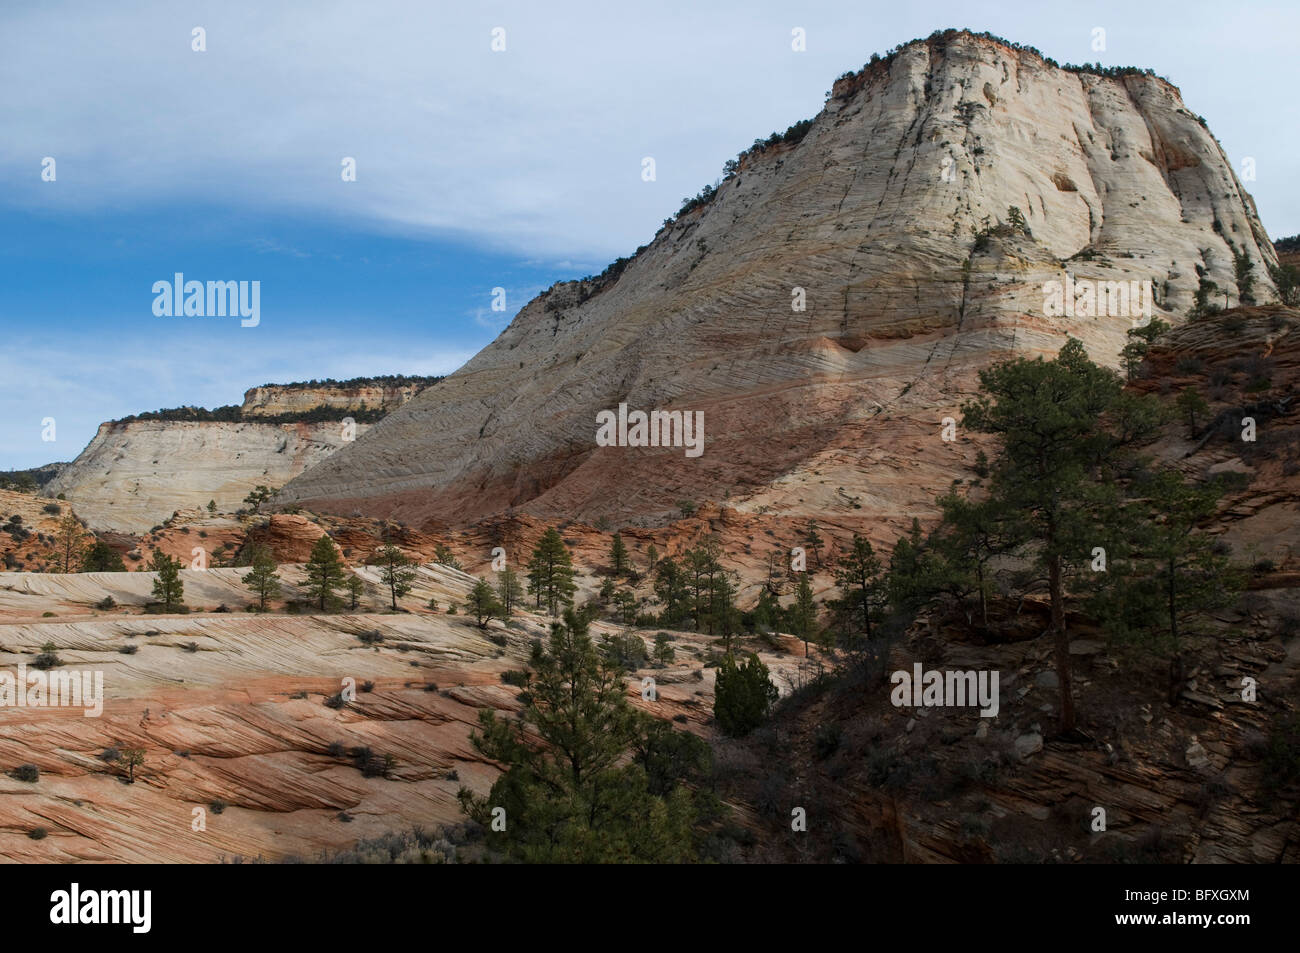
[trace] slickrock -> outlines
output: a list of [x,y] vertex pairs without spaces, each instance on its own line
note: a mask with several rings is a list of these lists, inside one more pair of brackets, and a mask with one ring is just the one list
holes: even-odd
[[268,385],[247,390],[235,420],[132,419],[103,423],[89,446],[44,489],[50,497],[62,492],[75,503],[79,515],[95,530],[142,533],[180,509],[203,507],[212,500],[223,513],[236,510],[255,485],[279,487],[368,430],[372,423],[347,417],[351,414],[369,416],[396,408],[428,386],[428,379],[407,379],[389,384],[380,379],[371,384]]
[[[432,594],[445,606],[466,596],[471,577],[436,566],[422,570],[403,612],[299,616],[235,613],[189,617],[128,615],[148,590],[149,574],[0,575],[0,670],[11,672],[51,642],[59,659],[57,673],[102,672],[104,705],[101,717],[85,717],[81,708],[0,707],[0,771],[32,763],[41,772],[35,784],[0,773],[0,859],[10,861],[214,862],[224,857],[308,857],[401,827],[453,824],[463,819],[455,794],[462,784],[482,794],[499,770],[481,759],[468,739],[482,708],[517,711],[517,690],[501,683],[502,671],[523,667],[534,638],[545,638],[547,619],[526,614],[481,631],[467,616],[419,611]],[[628,678],[629,700],[666,718],[682,714],[689,730],[702,731],[712,707],[712,670],[695,677],[712,646],[706,636],[676,632],[677,661],[667,669],[639,671]],[[239,571],[184,572],[187,598],[232,601]],[[360,748],[396,759],[387,776],[365,777],[351,751]],[[130,748],[144,749],[144,762],[130,785],[123,764],[100,756]],[[129,607],[110,613],[70,612],[110,594]],[[664,682],[656,702],[642,701],[641,678],[648,675]],[[352,685],[354,699],[337,709],[324,703]],[[796,663],[764,653],[779,678]],[[383,641],[367,644],[358,635],[378,631]],[[41,841],[26,836],[38,826],[49,832]],[[56,610],[57,620],[41,619],[37,610]],[[594,638],[614,628],[597,622]],[[199,808],[206,830],[194,829]]]
[[[1221,148],[1168,82],[1146,75],[1103,76],[1057,69],[1034,54],[966,33],[921,40],[841,81],[802,139],[748,154],[711,199],[667,224],[647,247],[594,281],[560,283],[530,302],[500,336],[462,368],[290,483],[279,500],[329,512],[392,516],[417,525],[459,525],[515,507],[539,517],[660,523],[676,515],[679,500],[719,500],[776,514],[815,511],[830,500],[846,522],[896,531],[951,481],[954,462],[975,449],[941,442],[941,420],[956,413],[979,368],[1007,354],[1055,352],[1069,333],[1081,338],[1096,359],[1111,363],[1139,315],[1047,317],[1044,285],[1050,281],[1153,281],[1154,315],[1177,321],[1191,307],[1200,269],[1222,288],[1233,289],[1233,247],[1256,263],[1256,297],[1274,298],[1266,267],[1277,259],[1253,206]],[[596,447],[597,413],[624,403],[632,410],[701,411],[705,422],[704,455],[688,458],[683,448]],[[1011,227],[1011,206],[1020,210],[1026,230]]]

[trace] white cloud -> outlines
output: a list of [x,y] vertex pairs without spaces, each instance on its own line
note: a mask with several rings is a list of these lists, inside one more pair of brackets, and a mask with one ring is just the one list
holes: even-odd
[[[603,0],[477,4],[335,0],[205,0],[155,3],[7,5],[0,15],[0,105],[6,118],[0,156],[8,201],[64,204],[76,210],[144,202],[219,202],[337,216],[372,228],[442,233],[538,258],[607,261],[648,240],[664,217],[718,174],[722,163],[757,137],[817,112],[834,77],[897,43],[950,25],[986,29],[1038,47],[1061,61],[1092,60],[1091,30],[1036,4],[975,11],[956,0],[881,8],[848,0],[809,7],[775,0],[611,5]],[[1214,30],[1192,4],[1099,2],[1092,4],[1093,21],[1107,24],[1110,55],[1166,74],[1185,87],[1189,109],[1206,115],[1232,155],[1250,154],[1259,160],[1265,222],[1300,230],[1300,205],[1288,189],[1300,168],[1296,126],[1281,120],[1297,11],[1237,11],[1225,22],[1212,5]],[[39,161],[48,154],[59,160],[58,184],[39,183]],[[640,181],[640,161],[648,154],[657,160],[658,182]],[[207,52],[190,51],[190,30],[199,24],[207,30]],[[340,161],[346,155],[357,159],[357,182],[341,182]],[[790,51],[790,29],[807,29],[807,53]],[[492,53],[490,30],[505,27],[507,51]]]

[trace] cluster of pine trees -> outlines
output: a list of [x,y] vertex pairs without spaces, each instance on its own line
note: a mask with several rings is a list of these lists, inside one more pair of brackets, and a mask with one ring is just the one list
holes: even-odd
[[990,461],[981,453],[977,469],[981,477],[964,496],[954,490],[939,499],[942,521],[927,535],[914,523],[912,533],[896,542],[887,567],[875,556],[868,542],[858,537],[835,573],[840,590],[826,634],[843,643],[873,639],[873,626],[938,605],[956,611],[973,627],[990,632],[1031,593],[1044,592],[1049,608],[1063,732],[1076,727],[1066,618],[1071,604],[1099,623],[1110,636],[1132,641],[1168,657],[1170,702],[1181,694],[1187,639],[1203,630],[1206,614],[1232,601],[1244,582],[1226,547],[1205,529],[1230,483],[1228,477],[1201,482],[1174,465],[1157,463],[1145,451],[1171,414],[1158,398],[1124,392],[1119,375],[1090,361],[1079,341],[1070,338],[1054,360],[1015,358],[982,371],[978,396],[963,407],[963,427],[995,437],[996,455]]

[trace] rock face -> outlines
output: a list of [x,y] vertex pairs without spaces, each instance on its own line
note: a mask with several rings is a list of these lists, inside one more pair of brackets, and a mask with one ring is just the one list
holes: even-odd
[[[96,436],[72,465],[47,487],[48,494],[64,493],[92,529],[140,534],[182,508],[205,506],[212,499],[223,512],[240,507],[244,498],[255,485],[278,486],[331,454],[346,443],[340,422],[285,424],[156,421],[102,423]],[[369,425],[356,424],[359,433]]]
[[[242,613],[146,617],[91,608],[107,595],[132,610],[150,599],[151,575],[144,573],[35,574],[0,572],[0,670],[14,676],[46,643],[54,643],[61,673],[101,676],[103,712],[87,718],[84,707],[0,707],[0,860],[7,862],[217,862],[225,858],[309,858],[394,830],[455,825],[465,819],[455,795],[462,786],[485,795],[500,769],[477,753],[470,740],[482,708],[509,715],[519,711],[518,689],[503,684],[501,674],[527,664],[533,639],[546,637],[548,620],[525,612],[482,631],[468,617],[425,610],[431,596],[444,606],[465,600],[473,577],[441,567],[422,568],[400,614],[390,614],[376,569],[358,571],[368,585],[361,614],[292,616]],[[632,705],[706,735],[715,671],[703,669],[715,641],[704,635],[681,633],[673,665],[630,673],[626,689]],[[196,608],[249,601],[238,569],[182,572],[187,602]],[[358,762],[358,749],[395,759],[390,768],[366,774]],[[116,751],[143,749],[144,761],[131,785]],[[797,659],[762,653],[776,677],[794,671]],[[39,781],[21,781],[6,772],[21,764],[37,765]],[[654,702],[642,699],[640,678],[653,675],[658,685]],[[350,683],[357,689],[345,705],[326,705]],[[280,567],[295,592],[303,575],[298,567]],[[618,631],[614,625],[594,624],[593,638]],[[364,642],[367,633],[381,634],[381,642]]]
[[255,485],[280,486],[366,431],[372,424],[348,416],[371,417],[401,405],[428,385],[428,379],[399,378],[302,385],[270,385],[249,389],[234,419],[132,419],[104,423],[88,447],[45,487],[49,497],[63,492],[94,530],[139,533],[163,521],[176,510],[204,506],[213,499],[221,511],[235,510]]
[[355,413],[380,410],[388,411],[404,404],[428,385],[422,382],[390,385],[381,384],[350,386],[294,386],[272,385],[251,388],[245,392],[241,410],[244,417],[273,417],[282,415],[306,413],[322,408],[326,408],[344,413]]
[[[1060,69],[1033,53],[969,34],[951,33],[916,42],[840,81],[805,133],[747,153],[711,197],[664,226],[649,245],[596,279],[558,284],[529,303],[497,339],[459,370],[287,485],[280,498],[318,510],[460,524],[513,507],[539,516],[654,523],[676,515],[679,500],[727,499],[735,509],[794,516],[804,512],[869,526],[882,519],[908,523],[950,480],[963,452],[940,438],[941,420],[957,411],[979,368],[1010,353],[1054,353],[1070,333],[1082,339],[1095,359],[1113,364],[1127,329],[1146,318],[1136,306],[1052,316],[1046,282],[1152,281],[1153,315],[1175,322],[1190,308],[1202,274],[1237,302],[1233,250],[1255,262],[1255,299],[1275,299],[1267,268],[1277,260],[1253,206],[1216,141],[1167,81],[1148,75],[1103,76]],[[597,414],[624,403],[632,410],[701,411],[705,425],[703,455],[689,456],[682,447],[597,446]]]

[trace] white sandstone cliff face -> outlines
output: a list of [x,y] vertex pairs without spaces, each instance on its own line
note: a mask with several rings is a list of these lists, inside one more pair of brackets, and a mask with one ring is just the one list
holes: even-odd
[[[339,422],[284,424],[154,421],[102,424],[88,447],[44,491],[52,496],[64,492],[76,511],[95,530],[143,533],[181,508],[204,507],[212,499],[223,513],[242,507],[244,497],[256,484],[278,487],[346,444],[343,428]],[[356,433],[363,433],[369,425],[357,424]]]
[[[940,419],[957,412],[979,369],[1012,353],[1054,353],[1069,334],[1082,338],[1095,359],[1113,364],[1133,317],[1047,317],[1043,283],[1056,279],[1153,281],[1157,316],[1179,321],[1191,305],[1201,271],[1236,298],[1231,243],[1255,262],[1257,299],[1275,298],[1265,266],[1277,260],[1253,206],[1218,144],[1165,81],[1144,75],[1110,78],[1062,71],[1027,52],[964,34],[950,41],[923,41],[839,83],[803,141],[749,156],[712,202],[667,225],[612,283],[561,283],[528,304],[501,335],[461,369],[376,425],[370,433],[289,483],[280,500],[329,511],[458,524],[514,506],[548,517],[660,520],[676,513],[678,499],[720,499],[773,512],[820,512],[838,498],[845,520],[910,519],[950,482],[966,451],[939,440]],[[705,412],[705,453],[691,460],[679,449],[597,448],[596,413],[623,403],[641,410],[672,408]],[[1011,205],[1020,209],[1031,234],[995,234],[977,245],[974,231],[1008,220]],[[806,311],[791,309],[795,288],[805,289]]]

